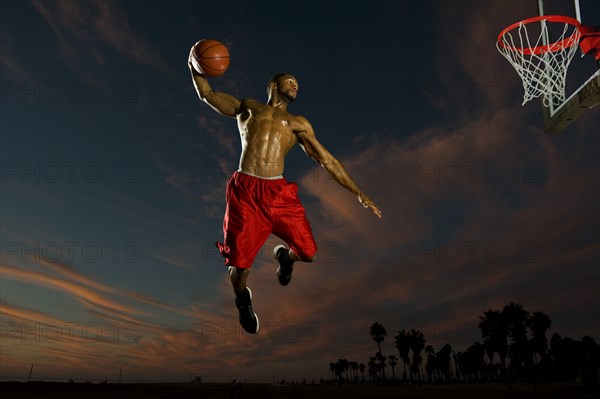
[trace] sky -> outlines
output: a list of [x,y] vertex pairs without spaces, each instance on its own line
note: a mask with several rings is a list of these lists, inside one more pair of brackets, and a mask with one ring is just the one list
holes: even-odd
[[[476,324],[484,311],[519,302],[529,312],[542,311],[552,319],[550,332],[579,339],[586,334],[600,340],[599,110],[589,110],[557,136],[544,133],[540,101],[521,105],[523,89],[516,72],[494,47],[497,35],[505,26],[537,14],[536,1],[212,1],[1,1],[1,109],[0,113],[1,197],[1,316],[0,380],[16,380],[31,379],[62,380],[187,381],[192,375],[214,382],[327,379],[330,363],[342,358],[366,364],[378,347],[368,334],[370,325],[379,321],[387,330],[382,353],[397,355],[393,338],[400,329],[419,329],[437,351],[447,342],[458,352],[482,338]],[[317,262],[297,265],[290,286],[278,286],[271,252],[281,240],[271,235],[255,261],[248,283],[262,328],[257,335],[246,334],[238,324],[234,298],[221,256],[213,244],[222,238],[226,182],[237,165],[241,144],[235,121],[217,114],[197,98],[187,65],[189,47],[202,38],[218,39],[228,47],[232,61],[225,75],[209,80],[214,90],[265,102],[268,78],[279,72],[291,72],[299,81],[299,95],[288,111],[308,117],[321,143],[340,160],[362,190],[374,200],[384,214],[380,221],[296,147],[286,160],[286,179],[297,182],[319,249]],[[575,55],[566,83],[568,94],[595,71],[594,61]],[[600,26],[600,4],[581,0],[585,20]],[[571,1],[546,1],[548,13],[574,14]]]

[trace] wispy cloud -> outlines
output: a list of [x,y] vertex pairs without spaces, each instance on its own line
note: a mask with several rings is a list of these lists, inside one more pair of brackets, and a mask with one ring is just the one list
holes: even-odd
[[[162,72],[168,72],[169,70],[158,49],[144,39],[140,34],[135,32],[128,19],[125,9],[117,1],[104,1],[93,4],[98,8],[94,18],[73,18],[73,3],[63,0],[49,4],[43,1],[33,0],[33,5],[56,35],[63,58],[74,70],[80,70],[84,64],[83,55],[88,56],[95,64],[102,65],[107,63],[110,58],[105,52],[106,47],[117,51],[123,56],[141,64],[154,68]],[[55,18],[58,14],[62,18]]]

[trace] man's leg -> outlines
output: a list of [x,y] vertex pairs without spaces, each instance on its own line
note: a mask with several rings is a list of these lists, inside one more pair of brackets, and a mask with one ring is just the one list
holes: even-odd
[[229,269],[229,274],[233,289],[235,294],[238,295],[244,291],[246,287],[246,283],[250,270],[251,269],[245,268],[241,268],[230,266]]
[[305,260],[301,260],[294,252],[293,250],[289,249],[288,252],[289,259],[293,262],[297,261],[301,261],[309,263],[315,262],[314,261],[316,257],[316,253],[311,257]]
[[316,259],[317,246],[313,236],[311,228],[306,216],[306,212],[300,201],[298,194],[298,187],[296,183],[290,183],[286,182],[281,190],[272,195],[278,197],[278,205],[272,209],[273,225],[273,233],[289,245],[289,249],[280,244],[274,248],[274,255],[280,266],[277,271],[277,275],[279,283],[284,286],[288,285],[292,277],[293,265],[295,261],[312,262]]
[[291,280],[293,270],[293,266],[294,262],[298,261],[309,262],[313,262],[316,257],[316,253],[309,258],[305,259],[301,259],[292,249],[289,249],[282,245],[279,245],[274,248],[274,255],[280,266],[277,270],[277,275],[279,283],[283,286],[287,286]]
[[259,320],[252,308],[252,293],[246,284],[250,269],[234,267],[230,266],[228,271],[234,292],[236,296],[235,304],[239,312],[239,321],[243,328],[249,333],[254,334],[258,332],[259,328]]

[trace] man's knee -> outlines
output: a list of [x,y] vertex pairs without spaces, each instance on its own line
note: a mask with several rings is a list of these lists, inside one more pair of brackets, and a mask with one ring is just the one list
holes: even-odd
[[245,277],[249,274],[250,270],[249,268],[243,268],[239,267],[229,266],[229,275],[234,278],[239,279]]

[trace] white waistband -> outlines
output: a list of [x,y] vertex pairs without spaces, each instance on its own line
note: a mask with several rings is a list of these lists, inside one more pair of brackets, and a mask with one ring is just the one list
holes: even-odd
[[240,169],[239,168],[238,173],[240,173],[254,177],[266,180],[275,180],[282,179],[284,175],[280,175],[272,177],[266,177],[260,176],[247,172],[244,171]]

